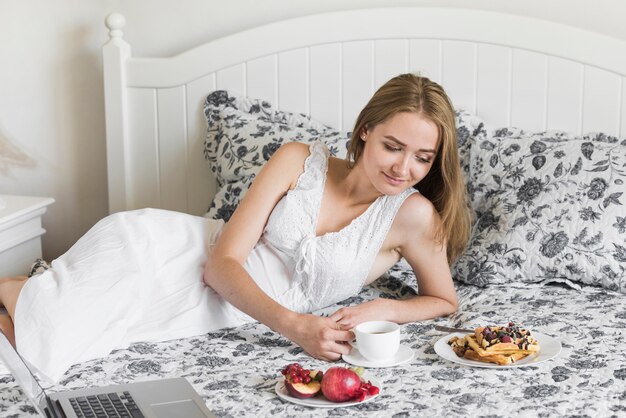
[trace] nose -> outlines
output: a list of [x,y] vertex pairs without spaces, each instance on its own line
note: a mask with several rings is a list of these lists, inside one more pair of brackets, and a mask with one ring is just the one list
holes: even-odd
[[408,155],[402,155],[404,156],[399,156],[392,167],[393,172],[395,176],[402,177],[406,176],[408,172],[409,168],[410,156]]

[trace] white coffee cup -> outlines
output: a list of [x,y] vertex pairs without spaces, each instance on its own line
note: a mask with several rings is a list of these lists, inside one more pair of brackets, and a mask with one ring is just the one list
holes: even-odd
[[396,323],[388,321],[369,321],[357,325],[353,330],[356,337],[356,346],[360,354],[369,361],[378,362],[390,359],[394,357],[398,351],[400,346],[400,326]]

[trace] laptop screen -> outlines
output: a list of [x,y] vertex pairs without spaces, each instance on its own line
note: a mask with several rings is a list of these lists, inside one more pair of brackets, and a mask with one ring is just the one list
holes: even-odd
[[43,412],[40,407],[45,401],[46,395],[43,389],[19,355],[2,332],[0,332],[0,357],[26,395],[27,395],[41,416],[46,416]]

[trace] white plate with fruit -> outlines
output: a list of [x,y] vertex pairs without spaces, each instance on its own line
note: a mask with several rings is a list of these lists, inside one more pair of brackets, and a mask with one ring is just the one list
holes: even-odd
[[331,367],[325,371],[305,369],[297,363],[292,363],[282,369],[281,373],[284,377],[277,382],[275,386],[276,393],[282,400],[305,406],[331,408],[351,406],[370,401],[380,395],[380,386],[375,380],[363,377],[364,368]]

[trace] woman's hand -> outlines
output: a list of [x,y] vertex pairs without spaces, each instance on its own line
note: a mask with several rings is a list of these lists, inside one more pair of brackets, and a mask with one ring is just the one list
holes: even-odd
[[285,333],[285,336],[301,347],[306,352],[314,358],[330,361],[334,361],[340,359],[342,354],[347,354],[351,351],[351,347],[347,342],[354,339],[354,335],[351,331],[344,329],[335,321],[328,317],[321,317],[310,314],[300,314],[297,318],[298,323],[289,333]]
[[348,330],[363,322],[378,320],[394,320],[390,316],[391,312],[390,311],[389,301],[385,299],[377,299],[357,305],[341,308],[328,317],[338,324],[341,329]]

